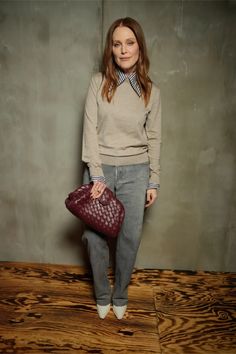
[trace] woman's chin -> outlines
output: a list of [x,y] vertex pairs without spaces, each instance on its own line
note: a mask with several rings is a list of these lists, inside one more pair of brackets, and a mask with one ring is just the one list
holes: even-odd
[[123,72],[128,73],[132,72],[133,70],[134,72],[135,65],[127,65],[129,64],[125,65],[124,63],[120,63],[122,64],[120,65],[119,66]]

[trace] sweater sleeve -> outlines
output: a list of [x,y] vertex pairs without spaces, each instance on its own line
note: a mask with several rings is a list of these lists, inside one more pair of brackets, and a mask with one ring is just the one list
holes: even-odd
[[85,105],[84,118],[83,132],[82,155],[82,160],[89,166],[90,177],[95,176],[99,176],[104,177],[102,169],[102,165],[99,153],[98,137],[97,132],[97,94],[99,87],[101,83],[100,74],[94,74],[91,80],[88,91]]
[[157,186],[158,189],[160,185],[160,161],[161,139],[161,101],[160,90],[156,86],[152,88],[156,90],[154,97],[150,112],[149,112],[146,123],[146,131],[148,143],[148,151],[150,166],[150,171],[149,186]]

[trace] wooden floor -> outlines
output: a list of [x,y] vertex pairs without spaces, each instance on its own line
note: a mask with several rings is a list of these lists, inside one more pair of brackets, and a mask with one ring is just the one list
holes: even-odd
[[[0,353],[32,354],[37,353],[98,353],[103,354],[118,353],[201,354],[236,354],[236,274],[222,273],[192,272],[145,270],[135,270],[129,290],[129,303],[128,310],[123,320],[117,320],[111,310],[105,320],[100,320],[97,315],[92,290],[91,276],[84,269],[73,266],[64,266],[0,262]],[[110,280],[114,281],[111,273]]]

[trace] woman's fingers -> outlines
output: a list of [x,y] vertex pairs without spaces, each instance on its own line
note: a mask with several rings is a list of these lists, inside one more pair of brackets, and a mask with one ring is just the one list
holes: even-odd
[[91,197],[95,199],[95,198],[99,198],[103,193],[106,187],[105,183],[97,181],[96,182],[95,181],[91,190]]
[[148,189],[147,192],[146,198],[146,202],[145,207],[147,207],[151,206],[154,202],[156,200],[157,196],[158,193],[156,189]]

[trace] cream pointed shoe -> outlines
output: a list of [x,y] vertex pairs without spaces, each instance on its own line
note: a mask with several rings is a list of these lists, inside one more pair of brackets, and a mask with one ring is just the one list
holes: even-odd
[[98,305],[97,303],[97,311],[100,318],[103,319],[106,317],[110,310],[110,306],[112,305],[109,304],[104,306],[102,305]]
[[113,311],[115,315],[117,318],[118,319],[122,319],[126,311],[127,307],[127,305],[121,306],[119,306],[113,305]]

